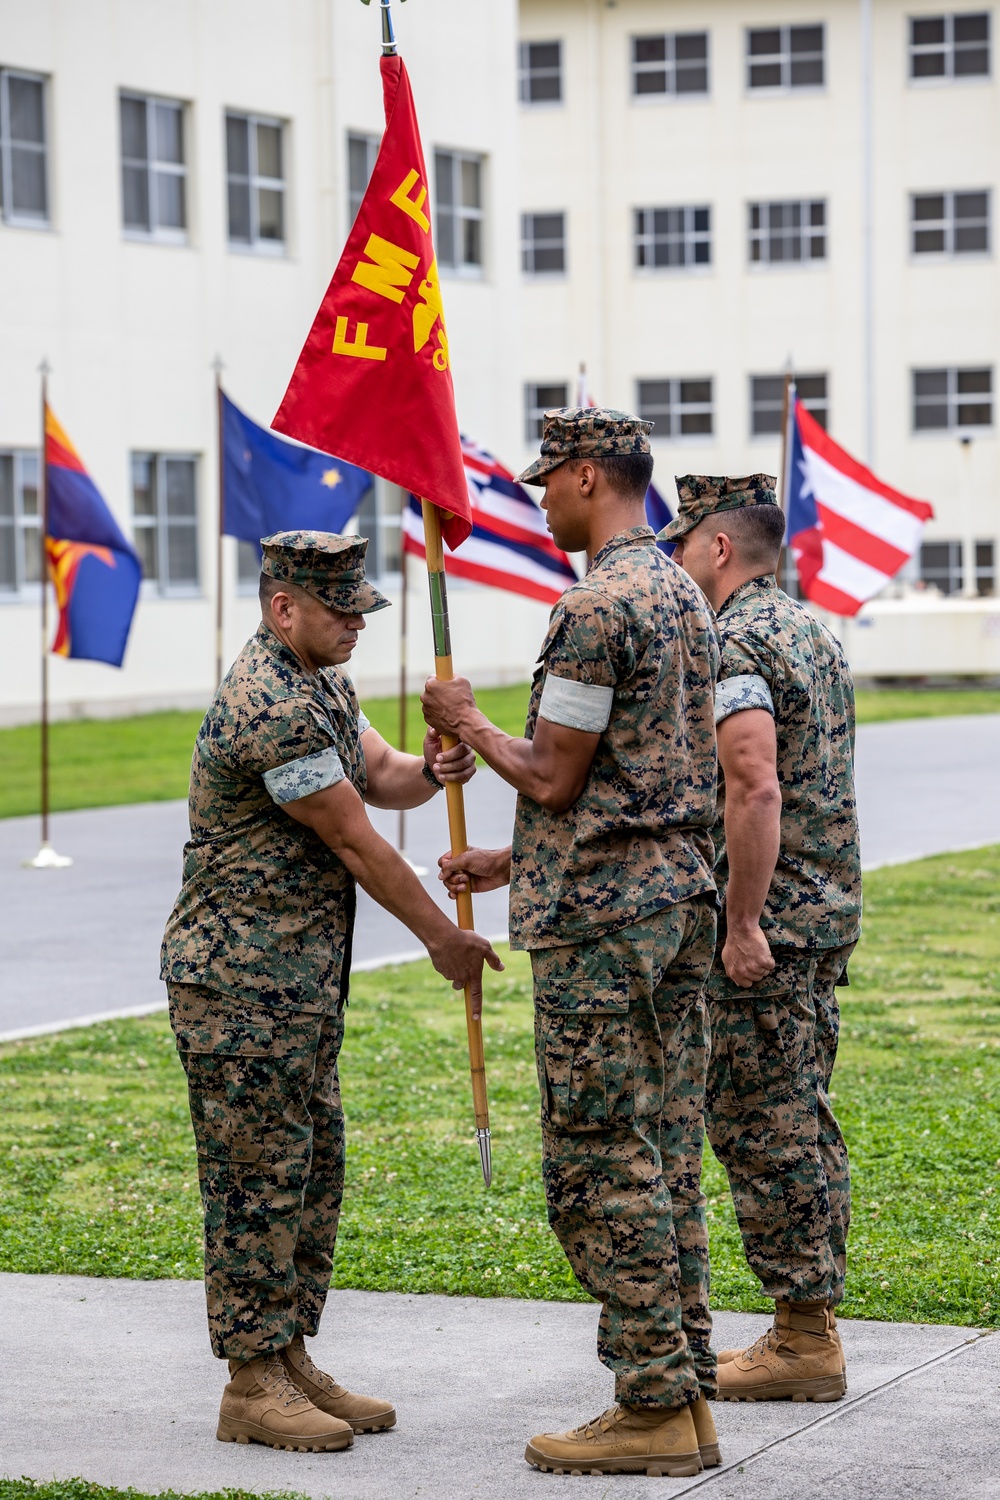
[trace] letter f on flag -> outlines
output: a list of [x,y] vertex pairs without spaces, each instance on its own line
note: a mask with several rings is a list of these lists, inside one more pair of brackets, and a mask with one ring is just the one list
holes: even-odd
[[472,519],[455,406],[442,299],[427,204],[427,175],[408,75],[399,55],[380,59],[386,127],[368,190],[272,426],[278,431],[381,476],[439,507],[443,537],[452,551],[470,535]]

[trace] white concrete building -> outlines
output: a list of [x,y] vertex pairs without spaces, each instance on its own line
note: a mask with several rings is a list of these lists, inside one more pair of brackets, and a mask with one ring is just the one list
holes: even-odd
[[[573,395],[581,360],[593,398],[654,416],[658,482],[669,497],[672,473],[776,470],[780,373],[791,358],[803,394],[837,439],[893,484],[936,505],[922,568],[935,593],[877,601],[842,631],[858,671],[875,675],[1000,672],[998,465],[995,417],[1000,306],[994,216],[1000,146],[994,5],[954,10],[896,0],[520,0],[417,0],[396,9],[397,30],[414,86],[428,160],[461,426],[512,467],[533,450],[537,409]],[[213,684],[217,458],[211,362],[220,355],[230,396],[262,423],[272,417],[357,207],[381,127],[377,14],[348,0],[0,0],[0,721],[33,717],[37,702],[38,528],[32,481],[39,430],[37,365],[51,363],[50,401],[109,503],[150,564],[124,668],[54,660],[52,692],[64,713],[204,702]],[[545,622],[545,607],[496,592],[452,587],[456,663],[481,681],[526,676]],[[390,690],[398,667],[395,610],[374,617],[356,664],[361,691]],[[382,490],[358,523],[377,538],[370,552],[390,595],[398,593],[398,497]],[[254,625],[255,601],[239,583],[235,543],[225,544],[226,654],[233,655]],[[426,612],[415,574],[411,663],[416,677],[430,662]]]
[[1000,606],[995,599],[1000,555],[1000,457],[995,433],[1000,296],[994,215],[1000,164],[996,7],[859,0],[522,0],[520,62],[524,315],[528,327],[525,414],[572,394],[576,364],[585,360],[592,397],[653,417],[658,479],[666,496],[673,473],[778,471],[782,371],[790,361],[802,396],[839,442],[897,488],[933,503],[936,514],[910,575],[931,590],[918,598],[880,598],[854,622],[834,621],[860,674],[1000,673]]

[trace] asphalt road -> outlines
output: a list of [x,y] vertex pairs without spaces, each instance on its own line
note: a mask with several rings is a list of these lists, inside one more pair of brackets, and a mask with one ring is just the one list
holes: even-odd
[[[186,835],[186,809],[183,803],[160,803],[58,814],[51,820],[54,846],[75,860],[68,870],[41,871],[22,868],[20,861],[38,849],[37,818],[0,821],[0,1038],[106,1015],[151,1010],[164,1002],[157,966],[160,936],[179,884],[181,851]],[[857,775],[864,861],[867,868],[1000,841],[1000,715],[912,721],[863,727],[858,736]],[[509,788],[489,771],[481,772],[468,787],[468,824],[471,841],[493,846],[508,842],[515,796]],[[405,928],[362,895],[355,948],[356,964],[370,967],[417,955],[418,945]],[[443,797],[407,815],[407,841],[412,857],[432,871],[426,887],[447,902],[432,872],[448,837]],[[506,933],[506,894],[498,891],[477,901],[477,927],[492,937]],[[397,815],[375,812],[373,818],[380,831],[395,842]]]

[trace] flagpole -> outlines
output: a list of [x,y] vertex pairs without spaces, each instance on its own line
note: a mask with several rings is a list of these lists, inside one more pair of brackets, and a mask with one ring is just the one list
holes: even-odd
[[74,863],[70,857],[60,855],[52,848],[49,835],[50,807],[49,666],[49,620],[48,616],[49,574],[48,540],[50,532],[47,433],[48,390],[47,381],[50,367],[44,358],[39,368],[41,376],[41,445],[39,470],[41,510],[40,585],[41,591],[41,677],[40,761],[41,847],[34,858],[23,862],[29,868],[65,868]]
[[793,385],[793,378],[791,360],[786,363],[783,391],[781,430],[781,449],[778,498],[779,505],[787,513],[787,469],[789,422],[791,407],[791,393]]
[[224,365],[221,356],[217,354],[213,363],[215,377],[218,460],[218,525],[216,541],[216,609],[215,632],[215,686],[221,683],[223,675],[224,629],[223,580],[223,538],[225,494],[224,429],[223,394],[221,382],[221,375]]
[[[442,680],[451,680],[454,675],[451,652],[450,631],[443,548],[439,511],[430,501],[422,500],[422,509],[425,539],[425,552],[431,605],[435,675]],[[473,1018],[470,988],[465,986],[466,1018],[475,1122],[483,1175],[487,1188],[491,1182],[491,1140],[481,1019]],[[451,851],[453,855],[464,853],[468,847],[462,784],[447,782],[446,793]],[[458,896],[456,902],[459,927],[466,930],[475,928],[471,893],[467,891]],[[450,749],[458,742],[451,736],[442,736],[443,748]]]
[[[402,754],[407,753],[406,732],[407,705],[406,700],[407,678],[407,624],[408,602],[407,555],[404,546],[401,550],[400,640],[399,713],[399,747]],[[400,808],[398,818],[398,850],[405,858],[405,809]]]

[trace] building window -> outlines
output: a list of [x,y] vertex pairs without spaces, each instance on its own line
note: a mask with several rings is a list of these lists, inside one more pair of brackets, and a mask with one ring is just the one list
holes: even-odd
[[798,202],[750,203],[749,208],[749,254],[751,263],[781,264],[822,261],[826,258],[827,248],[826,203],[821,200]]
[[349,222],[352,226],[359,211],[375,165],[380,145],[380,138],[376,136],[349,134],[348,145]]
[[132,496],[135,545],[142,563],[144,578],[152,582],[160,594],[195,592],[199,583],[196,487],[196,461],[193,457],[135,452],[132,456]]
[[355,521],[358,533],[368,539],[365,566],[366,575],[382,582],[398,577],[402,569],[402,511],[408,496],[400,487],[381,478],[375,478],[374,482],[364,493]]
[[522,215],[522,271],[534,275],[559,274],[566,271],[565,218],[564,212],[552,213],[530,213]]
[[261,252],[279,253],[284,250],[285,230],[285,189],[283,159],[282,123],[278,120],[228,112],[226,118],[228,217],[228,237],[231,244],[250,247]]
[[923,543],[920,548],[919,564],[920,578],[925,585],[936,589],[945,596],[959,595],[963,592],[964,580],[962,557],[962,543],[958,541],[936,541]]
[[549,384],[529,384],[525,386],[525,397],[526,441],[530,445],[542,440],[543,418],[546,411],[553,409],[566,407],[568,403],[568,386],[564,383],[551,383]]
[[186,240],[186,215],[185,200],[186,170],[184,156],[183,104],[171,100],[121,93],[120,112],[124,227],[128,232],[174,241]]
[[483,265],[483,215],[482,194],[483,158],[477,155],[439,150],[435,153],[435,182],[436,192],[435,243],[439,265],[461,273],[479,276]]
[[976,541],[974,545],[975,561],[975,584],[976,594],[981,597],[994,596],[996,589],[995,550],[993,541]]
[[632,37],[632,92],[635,97],[665,95],[706,94],[709,89],[708,54],[708,32],[691,32]]
[[747,84],[750,89],[777,89],[814,88],[824,85],[824,27],[820,25],[793,25],[747,30]]
[[519,42],[519,101],[528,104],[562,102],[561,41],[546,42]]
[[0,594],[19,593],[26,585],[39,584],[41,576],[41,528],[38,455],[33,451],[0,452]]
[[248,595],[256,592],[259,586],[261,563],[257,547],[251,542],[237,538],[237,589],[240,594]]
[[[784,400],[785,375],[751,376],[751,433],[754,437],[780,435]],[[827,374],[802,374],[794,377],[797,395],[803,406],[825,430],[828,425]]]
[[711,212],[709,206],[680,206],[657,208],[639,208],[634,211],[635,261],[636,268],[649,270],[711,264]]
[[911,201],[912,249],[914,254],[930,254],[953,255],[987,253],[990,247],[990,195],[988,190],[969,192],[953,192],[913,195]]
[[910,18],[909,59],[911,79],[981,77],[990,74],[990,14],[986,12]]
[[35,226],[48,223],[48,207],[44,78],[0,67],[0,213],[5,222],[15,225]]
[[951,431],[992,426],[992,368],[952,369],[913,370],[913,431]]
[[637,403],[640,417],[655,424],[651,437],[655,440],[705,437],[713,434],[713,396],[711,379],[696,378],[692,379],[673,379],[641,380],[637,381]]

